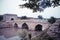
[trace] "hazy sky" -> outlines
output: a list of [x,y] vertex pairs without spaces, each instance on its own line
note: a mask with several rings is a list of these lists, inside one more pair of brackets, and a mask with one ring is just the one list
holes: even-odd
[[60,18],[60,7],[52,8],[54,7],[47,8],[44,10],[45,11],[40,13],[40,12],[33,13],[32,10],[25,8],[21,8],[20,9],[19,4],[23,4],[26,3],[21,0],[0,0],[0,15],[8,13],[6,14],[17,14],[19,16],[25,16],[25,15],[29,17],[38,17],[36,16],[41,15],[45,18],[48,18],[52,16],[59,18]]

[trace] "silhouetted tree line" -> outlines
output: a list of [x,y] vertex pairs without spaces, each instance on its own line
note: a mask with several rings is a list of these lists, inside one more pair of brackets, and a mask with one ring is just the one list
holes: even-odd
[[[35,12],[40,11],[40,12],[44,10],[45,8],[50,7],[53,5],[53,7],[55,7],[60,5],[60,0],[51,0],[53,1],[49,0],[29,0],[27,1],[29,2],[21,5],[18,5],[23,8],[24,7],[26,7],[34,10],[32,11]],[[28,0],[26,0],[24,0],[26,1]]]

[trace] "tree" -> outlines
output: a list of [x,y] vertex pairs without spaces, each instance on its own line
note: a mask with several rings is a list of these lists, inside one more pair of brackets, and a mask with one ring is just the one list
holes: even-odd
[[55,23],[56,19],[57,18],[51,17],[52,18],[48,19],[48,22],[52,24]]
[[38,17],[39,19],[43,19],[43,18],[40,14]]
[[[40,0],[29,0],[28,3],[26,3],[19,6],[26,7],[34,10],[32,11],[34,12],[41,11],[39,12],[44,11],[45,8],[50,7],[51,7],[53,3],[53,8],[54,7],[56,7],[60,5],[60,0],[51,0],[53,1],[49,0],[42,0],[44,1]],[[27,0],[25,0],[25,1],[26,1]]]
[[0,21],[2,21],[3,20],[3,16],[1,14],[0,16]]
[[21,19],[27,19],[27,16],[22,16]]

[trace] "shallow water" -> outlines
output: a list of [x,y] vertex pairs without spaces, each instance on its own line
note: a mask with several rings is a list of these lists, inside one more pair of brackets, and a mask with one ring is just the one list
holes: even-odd
[[[18,29],[20,33],[20,30],[22,32],[24,30],[21,29],[9,28],[2,28],[4,29],[0,29],[0,40],[21,40],[20,36],[19,38]],[[40,32],[29,30],[27,31],[26,29],[27,33],[30,32],[32,36],[33,37],[37,36],[38,34],[39,36],[41,32]]]
[[1,37],[0,35],[0,40],[20,40],[22,39],[18,36],[10,37],[11,38],[6,38],[2,35]]
[[2,28],[4,29],[0,29],[0,40],[20,40],[21,39],[17,34],[17,30],[13,28]]
[[0,35],[3,35],[7,38],[14,36],[18,35],[17,34],[17,31],[13,28],[2,28],[4,29],[0,29]]

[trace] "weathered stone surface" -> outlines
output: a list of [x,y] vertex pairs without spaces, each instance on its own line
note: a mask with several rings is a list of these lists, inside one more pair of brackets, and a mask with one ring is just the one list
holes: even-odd
[[55,40],[60,40],[60,27],[59,29],[60,25],[60,21],[58,20],[53,24],[52,25],[49,29],[47,33]]

